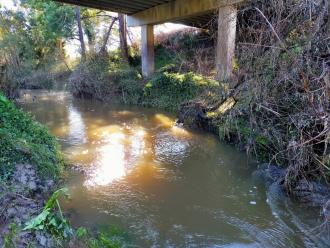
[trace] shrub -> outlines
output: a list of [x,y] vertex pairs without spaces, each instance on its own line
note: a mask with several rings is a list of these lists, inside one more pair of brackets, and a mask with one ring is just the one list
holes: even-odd
[[137,104],[142,94],[142,83],[141,76],[135,68],[119,63],[121,62],[115,61],[107,56],[102,56],[98,57],[92,57],[81,63],[78,67],[72,74],[70,78],[70,91],[76,96],[81,97],[94,98],[109,102],[122,102],[128,104]]

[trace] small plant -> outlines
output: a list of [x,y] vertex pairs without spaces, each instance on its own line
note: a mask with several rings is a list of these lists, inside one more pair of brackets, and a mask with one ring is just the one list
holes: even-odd
[[11,248],[16,247],[15,242],[17,232],[17,228],[16,224],[12,223],[9,226],[9,231],[8,233],[4,235],[4,242],[2,248]]
[[100,229],[96,234],[92,233],[87,229],[83,227],[79,227],[75,232],[75,240],[77,247],[96,248],[116,248],[125,247],[126,244],[127,246],[127,241],[128,239],[127,234],[120,229],[116,227],[112,226],[108,227],[105,227],[107,228],[101,227]]
[[46,231],[51,234],[57,237],[65,239],[73,235],[73,231],[67,219],[64,218],[60,205],[58,200],[60,196],[68,197],[68,188],[63,188],[54,192],[45,205],[42,212],[37,216],[28,222],[23,230]]
[[124,246],[125,242],[126,235],[119,228],[115,227],[111,227],[107,229],[102,231],[101,231],[97,234],[95,238],[90,238],[87,243],[88,247],[89,248],[119,248]]
[[79,227],[76,231],[75,233],[78,240],[80,240],[86,238],[88,235],[88,231],[87,229],[83,227]]

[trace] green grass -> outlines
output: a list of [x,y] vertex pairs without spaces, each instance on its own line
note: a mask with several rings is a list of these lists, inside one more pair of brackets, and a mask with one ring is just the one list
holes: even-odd
[[98,227],[97,233],[93,233],[89,230],[83,227],[78,228],[75,232],[75,240],[77,247],[82,246],[88,248],[111,248],[130,247],[130,239],[127,233],[123,230],[117,227],[113,226],[104,226],[102,227]]
[[37,122],[28,114],[19,109],[2,94],[0,92],[0,176],[5,177],[11,174],[14,168],[15,164],[22,163],[28,163],[36,167],[38,174],[44,177],[50,177],[54,178],[58,177],[63,163],[58,144],[55,138],[48,132],[47,128]]
[[192,73],[186,73],[182,74],[178,73],[160,72],[153,77],[144,87],[144,93],[142,103],[143,105],[148,106],[160,108],[172,111],[177,111],[180,105],[185,102],[192,100],[207,91],[219,87],[219,83],[214,80],[211,80],[196,74]]

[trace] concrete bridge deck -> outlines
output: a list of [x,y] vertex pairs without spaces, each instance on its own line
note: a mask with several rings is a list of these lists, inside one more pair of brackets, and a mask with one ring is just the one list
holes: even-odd
[[217,52],[216,56],[218,76],[218,80],[228,80],[232,75],[233,61],[235,49],[236,23],[237,17],[237,5],[247,0],[96,0],[92,1],[88,0],[56,0],[56,1],[110,11],[127,14],[127,23],[129,27],[141,26],[142,64],[142,72],[145,77],[149,77],[154,71],[154,40],[153,25],[168,22],[175,22],[197,27],[202,27],[209,21],[212,14],[218,13],[218,33]]

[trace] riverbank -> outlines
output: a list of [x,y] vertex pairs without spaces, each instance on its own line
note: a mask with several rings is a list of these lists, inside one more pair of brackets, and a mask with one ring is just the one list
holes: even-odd
[[46,128],[33,120],[31,116],[18,109],[13,103],[8,100],[2,95],[0,95],[0,133],[1,137],[0,142],[0,163],[1,193],[0,198],[1,212],[0,243],[5,247],[25,247],[29,244],[36,244],[47,245],[48,234],[42,230],[35,232],[31,230],[23,230],[26,223],[41,210],[46,200],[54,190],[59,179],[63,166],[63,160],[56,139],[50,135]]
[[181,73],[170,67],[161,68],[149,81],[142,78],[137,68],[123,64],[119,61],[113,61],[111,56],[106,56],[92,57],[80,64],[70,77],[70,90],[73,95],[77,97],[97,99],[109,103],[117,103],[131,105],[136,105],[159,108],[175,112],[177,112],[181,103],[192,100],[201,95],[205,94],[216,97],[216,92],[220,91],[220,83],[214,80],[192,72],[186,73]]
[[123,242],[120,237],[122,231],[100,231],[90,232],[84,227],[74,229],[64,215],[58,202],[60,198],[66,197],[67,189],[57,189],[62,185],[61,180],[63,173],[64,162],[56,139],[49,133],[47,128],[37,122],[28,114],[17,108],[14,104],[0,93],[0,193],[0,246],[6,248],[19,247],[95,247],[121,247]]

